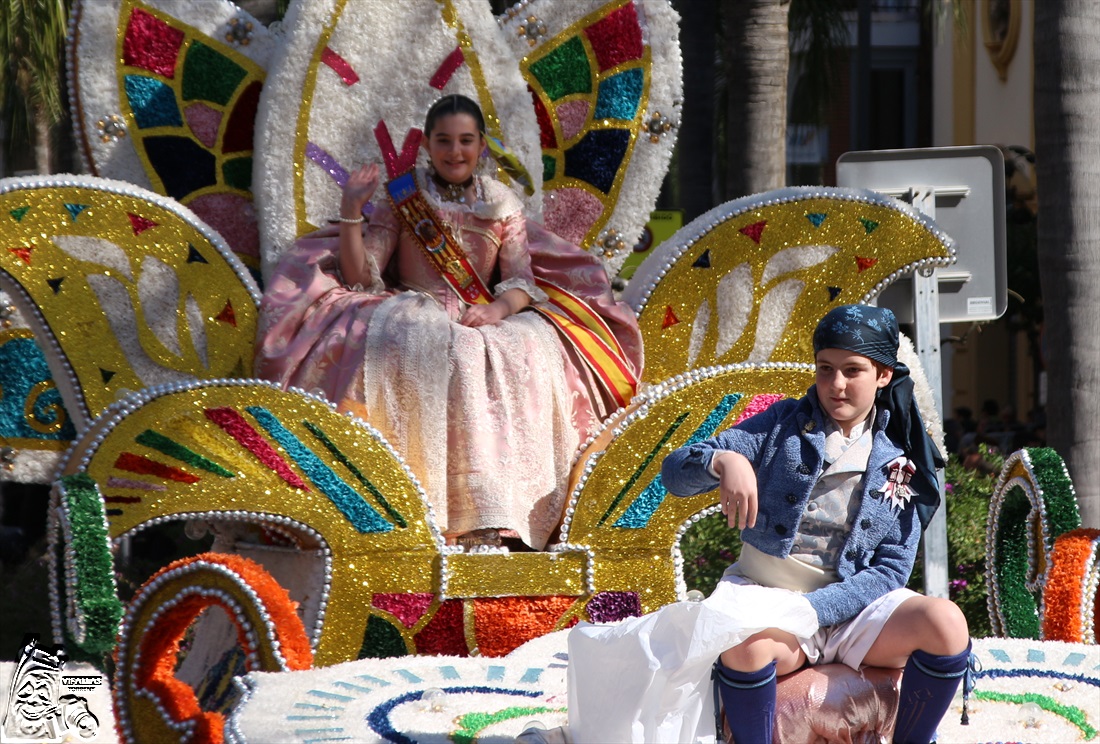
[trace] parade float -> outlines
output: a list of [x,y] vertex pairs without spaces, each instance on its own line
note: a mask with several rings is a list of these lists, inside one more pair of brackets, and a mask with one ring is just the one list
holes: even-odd
[[[623,292],[642,329],[647,361],[639,389],[576,453],[559,532],[545,552],[465,551],[446,544],[416,474],[371,424],[370,416],[341,413],[322,396],[253,379],[251,366],[262,281],[286,246],[332,217],[349,170],[380,155],[371,132],[378,119],[404,133],[442,93],[462,92],[481,102],[491,134],[514,154],[515,166],[499,176],[514,183],[532,217],[601,258],[612,275],[622,266],[654,206],[676,140],[681,100],[677,16],[665,0],[526,1],[496,19],[481,0],[425,0],[415,3],[320,0],[295,3],[276,30],[221,0],[100,0],[75,3],[69,38],[70,99],[87,175],[19,178],[0,182],[7,246],[0,256],[0,285],[15,307],[3,336],[6,470],[11,479],[53,483],[49,522],[54,640],[76,657],[111,667],[115,734],[124,741],[462,741],[511,739],[536,718],[552,729],[566,719],[564,631],[577,622],[611,622],[686,599],[680,542],[687,530],[716,509],[713,495],[670,499],[658,476],[662,456],[805,390],[813,382],[811,330],[832,305],[869,301],[906,272],[953,262],[953,243],[932,221],[896,200],[868,191],[816,187],[783,189],[722,204],[689,224],[650,253]],[[992,503],[989,523],[990,613],[999,634],[1058,640],[1061,646],[992,639],[978,643],[988,690],[970,705],[1007,721],[1032,702],[1049,730],[1093,738],[1100,714],[1089,702],[1100,682],[1096,642],[1097,534],[1080,527],[1071,482],[1055,453],[1036,449],[1010,457]],[[844,710],[808,704],[822,684],[882,697],[865,726],[883,726],[896,704],[897,674],[851,680],[810,669],[788,682],[789,717],[810,714],[821,737],[833,737]],[[137,592],[123,591],[119,582],[140,540],[177,524],[200,550],[137,578]],[[1016,690],[1038,678],[1057,691]],[[987,727],[955,740],[987,741]],[[902,352],[919,377],[915,355],[906,343]]]

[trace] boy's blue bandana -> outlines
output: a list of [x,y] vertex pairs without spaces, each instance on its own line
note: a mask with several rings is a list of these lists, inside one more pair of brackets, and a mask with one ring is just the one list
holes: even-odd
[[889,309],[863,305],[844,305],[831,310],[817,326],[813,338],[813,347],[815,354],[823,349],[833,348],[851,351],[893,368],[898,364],[899,329],[895,316]]
[[891,411],[885,434],[903,449],[915,469],[909,485],[922,527],[926,527],[939,505],[939,485],[936,470],[946,464],[924,426],[920,412],[913,397],[913,384],[908,367],[898,361],[899,330],[895,316],[889,309],[863,305],[844,305],[833,309],[820,321],[813,335],[814,352],[830,348],[851,351],[892,368],[893,377],[890,383],[878,392],[876,405]]

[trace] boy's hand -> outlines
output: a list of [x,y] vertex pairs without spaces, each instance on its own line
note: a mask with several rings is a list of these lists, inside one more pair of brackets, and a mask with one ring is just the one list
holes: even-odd
[[757,478],[750,461],[741,454],[730,451],[721,451],[714,455],[711,466],[720,479],[720,503],[723,513],[727,514],[728,527],[742,529],[755,526],[758,508]]

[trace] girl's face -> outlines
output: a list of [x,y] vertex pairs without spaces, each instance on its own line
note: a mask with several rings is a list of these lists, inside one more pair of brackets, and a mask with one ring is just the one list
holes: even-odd
[[449,183],[460,184],[468,180],[473,174],[485,143],[474,118],[467,113],[454,113],[444,115],[437,119],[424,145],[428,152],[431,162],[439,176]]
[[882,365],[877,365],[867,357],[843,349],[823,349],[816,353],[816,384],[818,397],[824,410],[840,427],[845,436],[849,436],[853,427],[865,420],[874,404],[878,390],[886,386],[892,379],[893,369]]

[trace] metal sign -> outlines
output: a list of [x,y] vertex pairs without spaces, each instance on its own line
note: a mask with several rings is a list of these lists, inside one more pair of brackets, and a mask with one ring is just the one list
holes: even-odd
[[[1001,316],[1007,308],[1007,284],[1004,159],[998,147],[982,145],[962,147],[847,152],[837,159],[837,180],[839,186],[871,189],[911,202],[916,194],[934,195],[934,218],[941,228],[957,242],[958,260],[953,266],[937,270],[940,323],[991,320]],[[897,281],[881,294],[876,304],[891,308],[903,323],[913,322],[914,292],[910,276]]]

